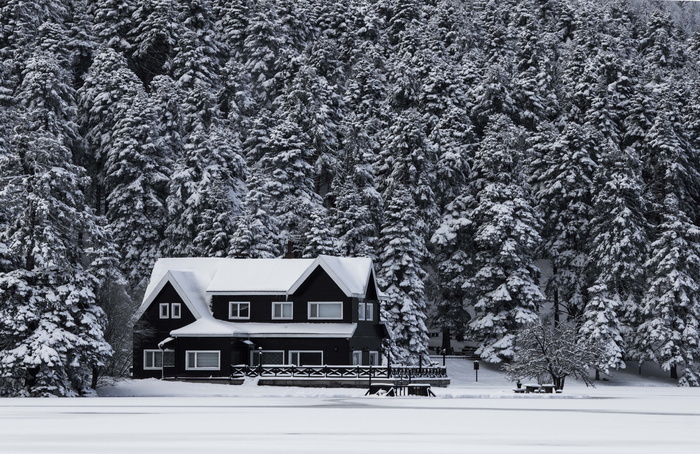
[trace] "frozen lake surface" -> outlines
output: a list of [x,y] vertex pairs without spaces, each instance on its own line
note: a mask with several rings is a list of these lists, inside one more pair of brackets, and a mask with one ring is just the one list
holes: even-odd
[[0,453],[221,453],[228,452],[263,453],[575,453],[700,453],[700,390],[676,387],[669,379],[629,372],[619,373],[592,389],[576,382],[568,383],[562,395],[514,395],[511,384],[494,369],[482,366],[477,384],[471,362],[452,358],[447,366],[454,383],[448,388],[435,390],[436,398],[404,397],[364,397],[364,389],[318,389],[259,387],[253,382],[238,386],[160,382],[156,380],[128,381],[100,389],[101,397],[73,399],[0,399]]

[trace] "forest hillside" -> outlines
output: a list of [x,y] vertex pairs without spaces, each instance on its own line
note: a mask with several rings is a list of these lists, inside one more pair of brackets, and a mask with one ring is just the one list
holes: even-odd
[[[392,336],[389,349],[396,362],[415,363],[427,354],[427,325],[478,341],[480,358],[495,363],[512,360],[516,331],[552,308],[553,321],[576,320],[579,339],[602,344],[606,353],[596,368],[618,369],[628,357],[658,363],[684,385],[700,385],[700,155],[700,17],[695,3],[617,0],[4,0],[0,6],[0,395],[74,395],[93,383],[99,373],[122,375],[130,365],[130,320],[158,256],[281,257],[289,246],[297,256],[337,255],[373,257],[380,286],[389,296],[381,307]],[[549,266],[544,289],[536,262]]]

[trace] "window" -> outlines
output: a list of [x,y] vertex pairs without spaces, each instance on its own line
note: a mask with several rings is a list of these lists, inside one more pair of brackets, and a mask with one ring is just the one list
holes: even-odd
[[171,318],[176,319],[180,319],[181,317],[181,304],[179,303],[172,303],[171,308]]
[[299,366],[308,365],[323,365],[323,351],[289,351],[289,363]]
[[335,320],[342,319],[342,302],[309,302],[308,319],[318,319]]
[[175,356],[173,350],[166,350],[164,351],[152,349],[153,350],[144,350],[144,370],[160,370],[164,367],[174,367]]
[[229,302],[229,319],[250,319],[250,302],[235,302],[231,301],[233,302]]
[[161,319],[165,319],[169,318],[169,303],[160,303],[159,306],[159,315]]
[[370,351],[369,354],[369,364],[372,365],[379,365],[379,352],[375,351]]
[[220,351],[186,351],[186,370],[220,370]]
[[352,365],[361,365],[362,363],[362,352],[360,351],[353,351],[352,354]]
[[358,303],[358,320],[363,321],[373,321],[373,311],[374,303]]
[[251,351],[251,364],[254,366],[261,364],[284,364],[284,351]]
[[144,350],[144,370],[158,370],[162,369],[163,364],[162,363],[163,359],[162,355],[162,351],[158,350]]
[[292,319],[292,314],[293,302],[273,302],[273,306],[272,319]]

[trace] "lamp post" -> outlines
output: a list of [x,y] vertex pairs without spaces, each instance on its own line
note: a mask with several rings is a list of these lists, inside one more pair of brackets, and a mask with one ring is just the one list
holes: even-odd
[[444,368],[446,365],[446,350],[444,347],[442,350],[442,355],[443,359],[442,364]]

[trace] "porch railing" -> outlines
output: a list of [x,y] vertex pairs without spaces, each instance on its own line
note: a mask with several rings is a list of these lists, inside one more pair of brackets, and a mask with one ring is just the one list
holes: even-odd
[[410,381],[415,378],[443,378],[447,377],[446,367],[423,367],[401,366],[359,366],[343,365],[337,366],[329,365],[307,366],[283,365],[264,365],[252,366],[239,364],[231,366],[231,376],[236,377],[282,377],[315,378],[333,378],[402,379]]

